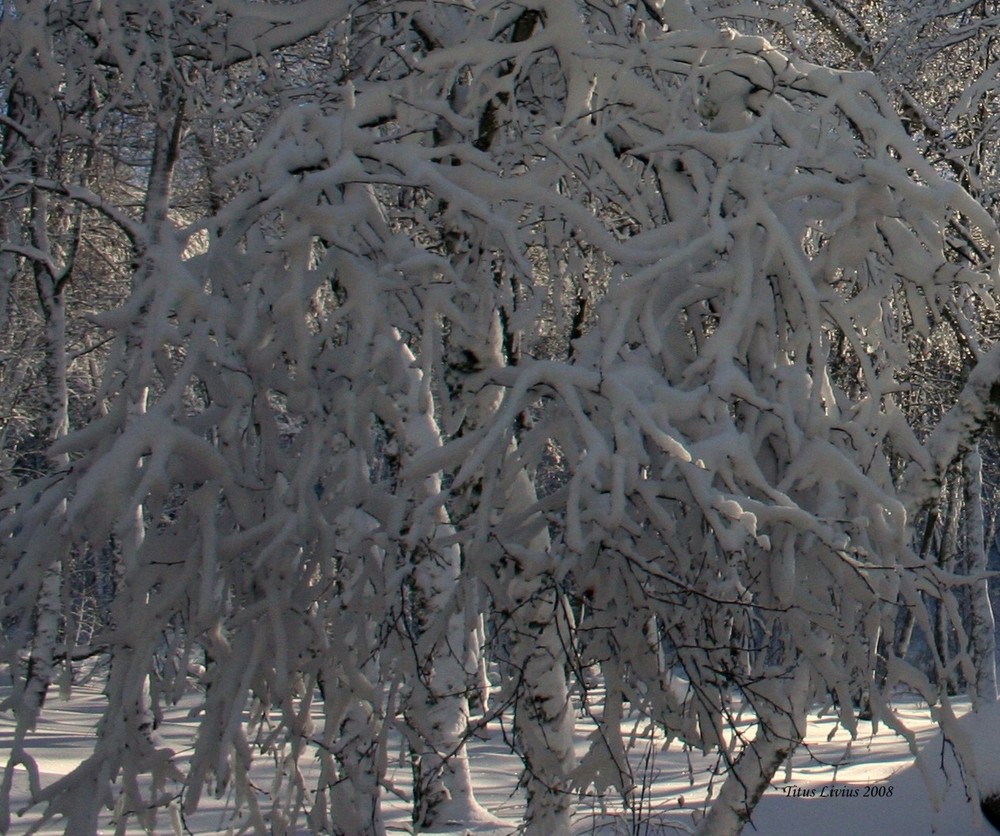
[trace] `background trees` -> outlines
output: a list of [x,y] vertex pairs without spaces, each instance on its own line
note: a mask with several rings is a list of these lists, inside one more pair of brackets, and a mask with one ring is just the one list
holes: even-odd
[[[997,231],[976,186],[904,115],[919,103],[893,75],[899,106],[871,73],[836,70],[874,44],[874,22],[811,3],[779,15],[770,5],[587,4],[553,0],[529,8],[317,3],[154,6],[4,5],[3,180],[7,298],[22,303],[34,278],[39,324],[7,318],[5,337],[47,357],[43,394],[6,439],[10,470],[2,504],[4,656],[21,727],[7,767],[32,762],[25,745],[48,685],[83,657],[107,659],[107,708],[92,758],[35,799],[85,831],[112,800],[148,825],[165,805],[196,809],[203,792],[237,788],[239,823],[258,829],[378,834],[388,734],[402,733],[414,758],[416,826],[488,821],[470,786],[464,740],[482,718],[511,709],[525,772],[527,833],[568,832],[570,793],[598,783],[633,799],[620,722],[627,704],[684,743],[718,753],[725,778],[700,827],[707,833],[737,832],[805,726],[808,708],[832,700],[849,729],[862,713],[895,725],[891,695],[900,683],[937,702],[958,686],[995,699],[985,594],[985,516],[973,441],[995,419],[998,352],[988,347]],[[596,666],[601,672],[600,734],[579,763],[572,752],[573,701]],[[203,718],[191,754],[178,755],[156,737],[158,711],[187,698]],[[107,609],[87,632],[72,628],[85,586],[66,567],[83,559]],[[910,393],[940,345],[957,355],[929,408]],[[53,318],[53,304],[85,275],[96,285],[86,308]],[[282,790],[262,801],[249,775],[269,757]],[[27,373],[4,373],[5,397],[25,404]],[[477,672],[494,662],[496,692],[487,703]],[[74,391],[67,382],[85,359],[91,386]],[[757,718],[753,738],[732,735],[745,714]],[[34,473],[17,457],[45,448]]]

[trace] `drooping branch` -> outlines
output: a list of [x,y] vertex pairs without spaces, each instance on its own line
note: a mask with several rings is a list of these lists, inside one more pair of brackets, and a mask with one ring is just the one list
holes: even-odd
[[931,432],[925,442],[926,458],[910,465],[905,475],[906,504],[911,519],[915,518],[918,510],[937,503],[947,470],[963,456],[974,450],[977,438],[988,430],[1000,437],[1000,343],[983,354],[968,376],[955,403],[945,414],[940,422]]

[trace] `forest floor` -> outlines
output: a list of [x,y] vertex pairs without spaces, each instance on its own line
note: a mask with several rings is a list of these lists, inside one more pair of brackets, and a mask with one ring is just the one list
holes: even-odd
[[[861,722],[855,741],[829,716],[811,715],[807,740],[762,798],[745,833],[767,836],[832,836],[942,834],[949,836],[995,833],[965,796],[960,781],[946,782],[945,773],[957,776],[955,762],[930,719],[929,712],[915,701],[902,700],[896,705],[902,720],[915,734],[922,753],[923,775],[903,738],[883,725],[874,732],[870,723]],[[630,754],[637,791],[634,811],[623,811],[611,789],[605,799],[594,795],[579,797],[574,808],[573,833],[612,836],[690,833],[700,813],[717,761],[651,734],[642,722],[628,727],[633,743]],[[50,696],[30,750],[37,760],[43,786],[69,772],[90,752],[104,699],[96,682],[75,689],[69,701]],[[478,800],[496,816],[517,823],[524,798],[516,786],[521,764],[504,740],[510,731],[497,721],[469,743]],[[181,832],[205,834],[231,832],[232,797],[206,798],[198,812],[185,818]],[[40,816],[37,808],[17,815],[27,797],[27,774],[19,767],[14,777],[15,804],[10,834],[64,832],[56,820],[32,831]],[[166,742],[181,754],[190,743],[195,723],[180,709],[167,715],[160,731]],[[976,739],[976,749],[988,754],[991,765],[979,775],[998,770],[991,762],[1000,759],[1000,712],[987,730],[965,726]],[[389,833],[411,833],[407,805],[387,794],[385,810]],[[403,797],[409,790],[409,766],[401,746],[391,757],[388,779]],[[13,724],[9,715],[0,714],[0,758],[9,751]],[[578,722],[579,753],[585,753],[594,725],[585,715]],[[177,832],[179,817],[163,814],[154,832],[166,836]],[[515,832],[513,826],[476,831],[498,836]],[[265,803],[268,776],[256,776]],[[109,811],[102,834],[115,832]],[[465,828],[455,827],[439,833],[467,833]],[[125,832],[138,834],[144,831],[134,824]]]

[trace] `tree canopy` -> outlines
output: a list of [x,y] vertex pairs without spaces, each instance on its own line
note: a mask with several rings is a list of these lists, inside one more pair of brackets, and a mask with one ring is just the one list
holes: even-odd
[[[414,826],[491,821],[473,795],[464,743],[478,723],[512,710],[527,789],[526,833],[568,833],[570,795],[597,785],[635,803],[620,719],[637,711],[682,744],[719,753],[720,785],[699,818],[701,833],[738,833],[787,753],[804,737],[807,710],[831,701],[852,732],[861,714],[899,729],[892,696],[903,685],[937,706],[947,731],[949,694],[961,681],[979,701],[996,699],[978,438],[997,418],[1000,353],[990,347],[999,234],[976,181],[934,156],[944,137],[906,119],[906,86],[883,88],[874,59],[857,70],[836,68],[837,51],[858,43],[825,11],[835,42],[824,64],[795,21],[766,5],[547,1],[533,4],[302,3],[2,4],[0,216],[6,305],[39,306],[35,324],[7,316],[0,398],[26,405],[4,436],[7,486],[0,501],[2,653],[20,726],[6,769],[33,764],[28,745],[48,688],[86,660],[107,663],[107,701],[93,755],[59,782],[31,790],[44,818],[65,814],[69,833],[95,829],[102,806],[118,804],[150,828],[159,809],[236,786],[235,828],[378,834],[388,735],[401,734],[414,755]],[[949,565],[932,545],[943,497],[958,484],[969,527],[967,565]],[[572,754],[573,703],[596,669],[601,680],[600,734],[581,760]],[[201,723],[190,754],[167,749],[155,732],[163,705],[193,699]],[[912,391],[930,352],[945,343],[961,358],[933,409],[915,409]],[[249,775],[267,757],[290,789],[261,802]],[[30,401],[12,347],[20,339],[44,359]],[[927,654],[919,658],[899,633],[917,630]],[[746,714],[756,718],[752,736],[735,731]]]

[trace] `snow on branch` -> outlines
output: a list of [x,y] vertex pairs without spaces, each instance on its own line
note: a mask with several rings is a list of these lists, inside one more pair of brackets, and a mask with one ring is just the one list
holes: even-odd
[[[141,694],[164,653],[182,656],[160,691],[184,690],[190,663],[199,665],[203,720],[183,793],[191,811],[209,786],[251,798],[249,721],[295,763],[312,750],[325,776],[310,814],[324,823],[338,806],[376,822],[386,735],[395,722],[422,758],[425,790],[437,793],[448,747],[460,765],[468,714],[462,682],[474,674],[477,633],[463,607],[488,590],[516,686],[532,829],[565,820],[569,787],[610,780],[594,754],[574,773],[565,669],[603,666],[611,717],[625,698],[675,738],[719,754],[743,789],[726,788],[727,805],[751,804],[801,733],[805,705],[834,700],[846,727],[856,730],[860,700],[893,723],[888,695],[898,681],[924,683],[890,647],[900,607],[930,615],[924,592],[948,596],[915,553],[912,513],[968,438],[993,417],[999,352],[986,351],[957,405],[925,436],[900,405],[912,344],[946,320],[969,321],[955,288],[992,300],[995,264],[959,264],[949,243],[950,225],[961,225],[991,260],[1000,241],[989,214],[921,158],[871,74],[838,72],[787,57],[764,39],[696,25],[685,2],[654,6],[669,28],[626,37],[640,9],[609,5],[604,16],[554,0],[512,38],[520,6],[493,17],[462,7],[432,7],[386,19],[358,78],[331,84],[326,98],[276,114],[257,145],[214,175],[223,202],[189,227],[205,233],[205,250],[185,258],[177,241],[153,246],[129,301],[100,320],[117,336],[94,419],[58,443],[68,469],[7,503],[0,533],[18,557],[0,580],[6,612],[25,619],[51,552],[115,544],[121,564],[109,635],[116,707]],[[328,5],[217,4],[243,17],[228,51],[325,26]],[[760,719],[756,739],[729,738],[737,697]],[[105,732],[133,742],[137,723],[109,712]],[[102,776],[140,768],[101,747]],[[58,509],[36,535],[25,530],[39,508]],[[147,736],[143,769],[166,752]],[[436,802],[424,794],[420,816],[431,816]]]

